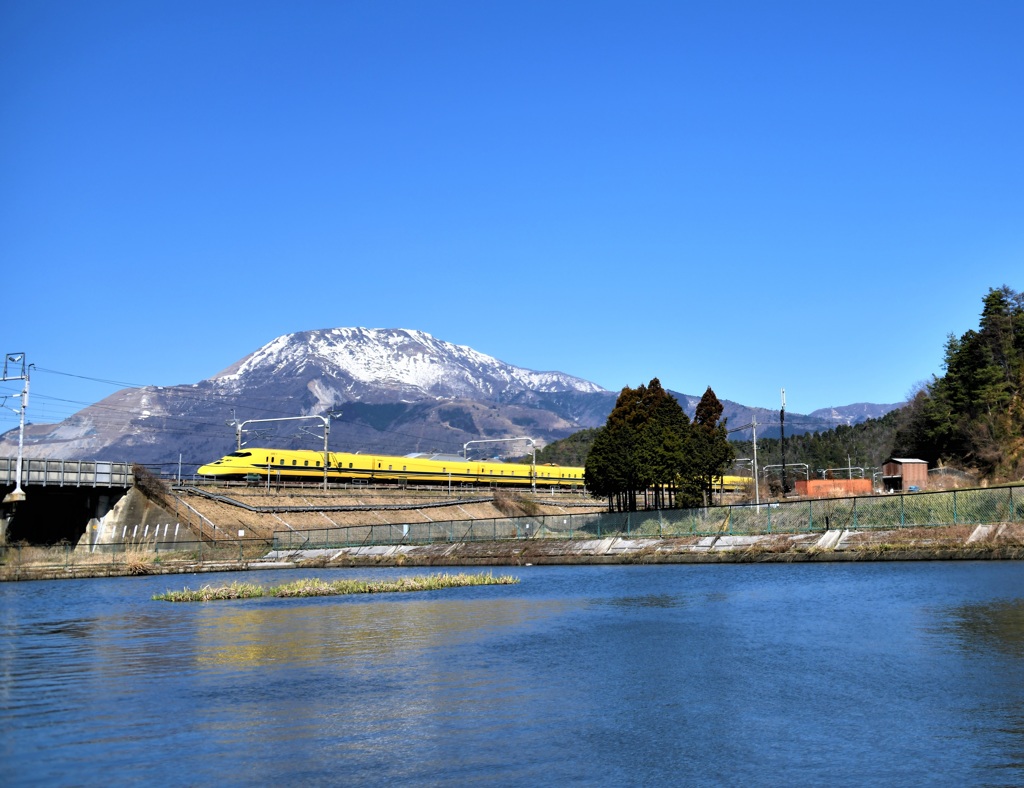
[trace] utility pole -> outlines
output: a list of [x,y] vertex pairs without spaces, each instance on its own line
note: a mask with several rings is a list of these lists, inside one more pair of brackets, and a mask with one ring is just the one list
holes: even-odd
[[[311,419],[319,419],[323,425],[324,455],[324,471],[323,490],[328,490],[328,472],[329,464],[328,441],[330,419],[340,416],[341,412],[331,411],[328,416],[316,415],[259,419],[252,419],[239,422],[234,417],[227,425],[236,427],[237,451],[242,449],[242,435],[245,424],[304,420]],[[268,468],[267,478],[268,488],[270,481],[270,468]]]
[[785,434],[784,430],[785,408],[785,391],[784,387],[781,391],[780,430],[780,436],[782,460],[782,497],[785,498],[787,487],[786,462],[785,455]]
[[753,472],[755,487],[755,502],[759,509],[759,491],[758,480],[757,457],[756,429],[757,425],[755,414],[752,419],[753,458]]
[[[14,380],[24,380],[24,385],[21,395],[18,452],[16,463],[16,470],[15,489],[4,498],[3,503],[17,503],[25,500],[26,496],[21,488],[25,418],[29,393],[29,370],[32,365],[26,365],[25,353],[8,353],[5,358],[3,369],[3,381]],[[19,413],[19,411],[4,405],[14,412]]]

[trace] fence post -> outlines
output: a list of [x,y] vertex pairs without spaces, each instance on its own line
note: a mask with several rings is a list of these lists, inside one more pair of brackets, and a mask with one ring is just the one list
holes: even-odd
[[1016,518],[1015,515],[1015,508],[1013,494],[1013,487],[1008,488],[1009,498],[1009,516],[1010,522],[1014,522]]
[[905,518],[904,495],[901,491],[900,496],[900,527],[905,527]]
[[856,530],[857,528],[857,519],[856,502],[858,498],[854,497],[853,502],[853,529]]
[[953,501],[953,522],[955,526],[957,523],[957,492],[954,488],[952,497]]

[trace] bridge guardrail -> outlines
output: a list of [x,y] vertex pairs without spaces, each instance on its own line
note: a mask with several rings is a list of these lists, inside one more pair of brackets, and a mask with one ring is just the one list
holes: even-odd
[[[131,463],[100,461],[83,461],[23,458],[21,486],[67,486],[116,487],[127,488],[133,486],[134,478]],[[16,484],[17,458],[0,458],[0,484]]]

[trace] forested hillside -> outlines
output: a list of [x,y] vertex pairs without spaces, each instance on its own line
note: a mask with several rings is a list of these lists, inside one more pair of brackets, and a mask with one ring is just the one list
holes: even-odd
[[[785,442],[786,464],[806,463],[813,478],[821,470],[851,466],[876,469],[890,456],[921,458],[933,468],[942,465],[975,471],[993,481],[1024,479],[1024,295],[1005,286],[990,290],[984,298],[979,328],[947,339],[943,376],[935,376],[906,406],[883,417],[822,432],[788,436]],[[550,445],[538,454],[538,461],[581,466],[599,430],[585,430]],[[783,447],[780,438],[760,439],[757,446],[759,467],[783,464]],[[750,440],[734,442],[736,457],[753,458],[753,444]]]
[[[787,463],[803,463],[808,465],[811,478],[820,477],[819,470],[843,468],[850,466],[865,468],[878,468],[891,454],[894,438],[897,431],[901,412],[896,410],[879,419],[871,419],[853,426],[841,426],[821,433],[807,433],[785,438],[785,459]],[[779,438],[759,439],[757,447],[759,468],[782,464],[782,443]],[[740,441],[735,443],[737,457],[753,458],[753,441]]]
[[[841,426],[821,433],[807,433],[786,438],[786,463],[807,463],[813,478],[819,469],[844,468],[849,464],[856,467],[877,468],[890,456],[902,411],[893,411],[880,419],[871,419],[853,426]],[[555,442],[538,452],[537,461],[562,465],[583,465],[598,430],[592,429],[579,432],[563,440]],[[762,468],[769,465],[782,465],[782,441],[777,438],[764,439],[758,438],[758,465]],[[753,441],[733,441],[735,456],[741,458],[753,458]]]
[[[553,442],[537,452],[537,462],[541,464],[554,464],[562,466],[583,466],[599,428],[583,429],[566,438]],[[529,461],[529,457],[523,457],[522,460]]]
[[971,330],[958,337],[951,334],[946,343],[943,376],[936,378],[913,398],[905,410],[905,419],[895,437],[894,453],[927,460],[931,467],[942,463],[971,468],[994,480],[1023,478],[1024,472],[1024,295],[1005,287],[990,290],[985,297],[978,330]]

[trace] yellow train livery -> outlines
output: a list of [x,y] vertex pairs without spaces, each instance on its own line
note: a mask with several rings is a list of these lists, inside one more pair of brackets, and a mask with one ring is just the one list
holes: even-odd
[[[327,452],[327,479],[331,482],[374,481],[403,483],[495,485],[499,486],[584,487],[583,468],[553,465],[536,465],[469,460],[453,456],[432,457],[427,455],[397,456]],[[324,480],[324,453],[310,450],[288,450],[247,447],[198,468],[198,475],[229,480],[241,480],[254,477],[287,480]]]

